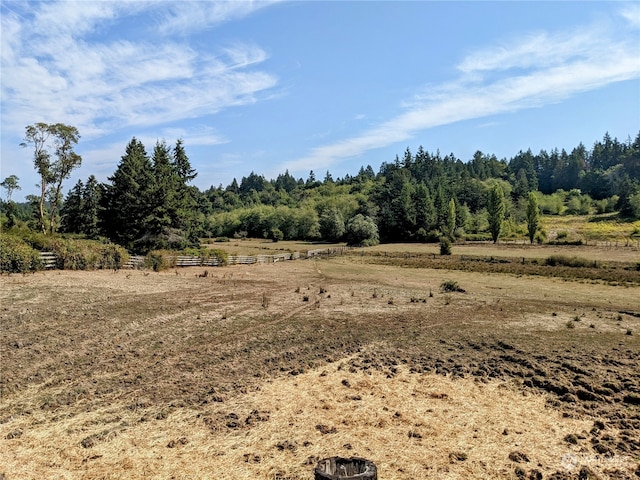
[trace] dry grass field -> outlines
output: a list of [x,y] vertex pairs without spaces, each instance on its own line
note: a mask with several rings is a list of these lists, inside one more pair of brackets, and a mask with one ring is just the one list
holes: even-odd
[[[377,464],[379,479],[629,479],[640,478],[640,273],[634,267],[639,251],[586,250],[578,255],[608,265],[579,268],[547,267],[526,262],[466,262],[456,245],[451,259],[434,259],[431,251],[399,251],[382,256],[380,247],[338,257],[258,265],[179,269],[157,273],[145,271],[48,272],[0,277],[1,334],[0,473],[8,479],[311,479],[316,461],[329,456],[362,456]],[[552,254],[542,248],[536,255],[508,254],[509,247],[485,247],[499,250],[465,253],[471,256],[545,258]],[[447,281],[465,291],[441,291]]]

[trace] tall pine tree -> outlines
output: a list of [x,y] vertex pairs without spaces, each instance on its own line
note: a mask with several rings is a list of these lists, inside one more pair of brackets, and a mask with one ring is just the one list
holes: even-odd
[[151,228],[150,215],[154,190],[154,180],[152,166],[143,144],[134,137],[129,143],[113,176],[109,177],[111,184],[107,187],[103,200],[104,213],[103,218],[103,228],[108,237],[117,243],[133,251],[135,241],[141,239]]

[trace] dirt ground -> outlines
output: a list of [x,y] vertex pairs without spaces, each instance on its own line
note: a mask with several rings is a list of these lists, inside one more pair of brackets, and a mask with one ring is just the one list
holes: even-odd
[[[179,269],[157,273],[144,271],[50,272],[0,277],[1,334],[0,472],[7,478],[221,478],[310,479],[317,460],[334,455],[367,457],[378,465],[380,479],[476,478],[619,479],[640,478],[640,279],[619,285],[593,279],[377,264],[376,258],[356,255],[316,260],[300,260],[263,265]],[[439,288],[444,281],[456,282],[464,292],[444,292]]]

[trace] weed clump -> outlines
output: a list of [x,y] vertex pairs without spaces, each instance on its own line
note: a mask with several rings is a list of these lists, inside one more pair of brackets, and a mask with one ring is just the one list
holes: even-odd
[[448,280],[443,282],[440,286],[441,291],[444,292],[454,292],[465,293],[465,290],[459,286],[457,282],[452,280]]

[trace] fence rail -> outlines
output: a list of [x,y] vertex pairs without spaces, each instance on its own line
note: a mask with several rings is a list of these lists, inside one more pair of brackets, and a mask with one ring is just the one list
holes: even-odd
[[[233,265],[268,264],[284,261],[293,260],[303,258],[313,258],[322,256],[339,255],[353,247],[338,247],[336,248],[330,248],[310,250],[304,254],[300,252],[285,253],[272,255],[258,255],[254,256],[246,255],[230,255],[227,259],[226,264]],[[178,255],[171,258],[173,264],[177,267],[208,266],[222,266],[226,263],[218,257],[202,257],[194,256]],[[145,260],[145,256],[137,255],[131,255],[126,263],[121,268],[136,269],[144,268]],[[40,256],[46,268],[51,269],[56,268],[57,264],[57,257],[55,253],[51,252],[41,252]]]
[[40,257],[46,269],[52,269],[56,267],[57,263],[57,257],[55,253],[51,252],[41,252]]

